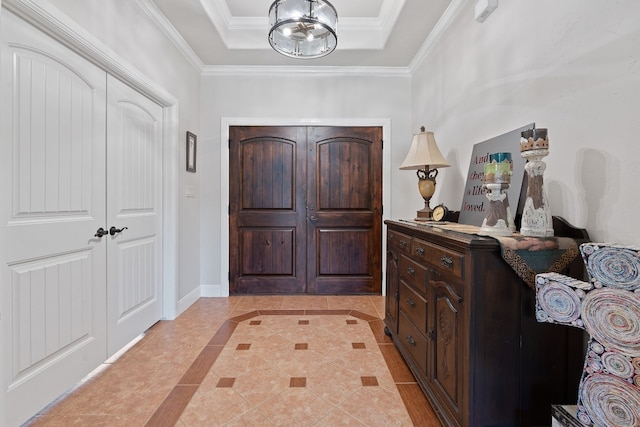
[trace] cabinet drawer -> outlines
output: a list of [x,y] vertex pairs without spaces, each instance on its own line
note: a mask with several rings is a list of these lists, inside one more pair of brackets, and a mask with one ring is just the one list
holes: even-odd
[[423,375],[427,376],[426,364],[427,356],[427,341],[423,336],[411,322],[406,315],[401,310],[399,317],[399,328],[398,339],[401,346],[407,350],[411,357],[417,365],[420,371]]
[[408,235],[392,230],[388,230],[387,235],[387,246],[393,247],[406,254],[410,254],[412,245],[412,237]]
[[399,270],[400,276],[418,292],[424,296],[426,296],[427,270],[425,267],[415,262],[404,256],[401,256],[399,262]]
[[439,270],[449,272],[459,278],[464,278],[464,255],[460,253],[417,239],[415,239],[413,243],[413,255],[416,259],[423,260],[438,268]]
[[399,290],[399,300],[400,310],[404,312],[410,319],[412,323],[424,333],[426,329],[427,301],[412,289],[405,283],[401,280]]

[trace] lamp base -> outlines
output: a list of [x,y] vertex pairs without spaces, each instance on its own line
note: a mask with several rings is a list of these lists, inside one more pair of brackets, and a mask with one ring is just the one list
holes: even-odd
[[435,192],[436,186],[435,178],[438,173],[438,169],[433,169],[429,170],[426,166],[424,170],[421,169],[416,172],[419,179],[418,186],[419,191],[424,201],[424,208],[417,211],[417,215],[414,221],[429,221],[433,219],[432,214],[432,210],[430,207],[430,200]]
[[422,209],[417,211],[417,215],[415,219],[413,220],[418,221],[429,221],[433,220],[432,213],[432,209],[428,206],[424,206],[426,207]]

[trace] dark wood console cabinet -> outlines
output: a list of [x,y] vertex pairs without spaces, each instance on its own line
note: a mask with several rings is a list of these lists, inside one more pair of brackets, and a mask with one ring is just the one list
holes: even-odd
[[[396,221],[387,221],[386,311],[385,317],[386,332],[390,335],[445,426],[530,426],[551,425],[551,404],[575,404],[584,356],[584,334],[578,329],[538,323],[535,318],[535,292],[522,281],[501,257],[499,244],[496,239]],[[583,270],[582,260],[578,257],[564,273],[582,278]],[[573,229],[578,237],[586,234]]]

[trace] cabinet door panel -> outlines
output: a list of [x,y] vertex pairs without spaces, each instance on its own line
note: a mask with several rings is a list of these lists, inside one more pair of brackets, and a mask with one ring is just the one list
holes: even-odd
[[429,335],[434,341],[432,356],[432,381],[435,392],[441,395],[441,401],[446,403],[446,407],[457,421],[461,421],[463,403],[462,399],[464,382],[463,346],[464,344],[462,298],[456,294],[448,283],[441,281],[434,281],[432,285],[433,316]]
[[393,334],[397,333],[397,325],[398,305],[399,291],[398,284],[399,280],[398,265],[398,259],[396,255],[393,251],[387,251],[387,258],[386,281],[386,289],[385,320],[386,326],[390,329]]

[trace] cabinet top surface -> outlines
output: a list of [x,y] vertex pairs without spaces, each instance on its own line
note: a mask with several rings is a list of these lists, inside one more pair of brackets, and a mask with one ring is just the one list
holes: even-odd
[[[386,220],[385,223],[389,229],[393,229],[413,236],[430,240],[446,240],[457,243],[461,245],[480,248],[493,249],[499,247],[499,242],[495,239],[491,237],[487,237],[460,231],[452,230],[438,226],[442,223],[433,224],[427,223],[422,224],[411,221]],[[455,225],[454,222],[449,224]]]

